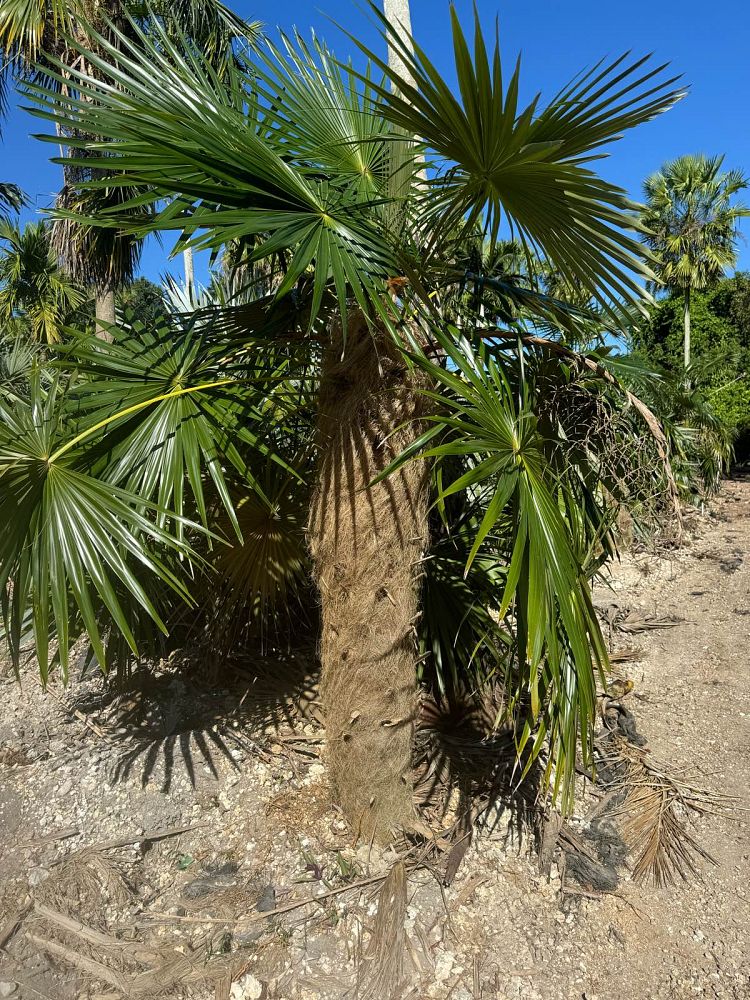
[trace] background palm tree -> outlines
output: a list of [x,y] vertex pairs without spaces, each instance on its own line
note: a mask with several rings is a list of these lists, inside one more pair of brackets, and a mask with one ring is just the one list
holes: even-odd
[[60,268],[50,244],[50,228],[45,222],[30,222],[22,229],[4,220],[0,225],[0,322],[6,330],[14,318],[21,317],[28,326],[31,337],[35,340],[49,344],[60,341],[64,325],[74,311],[84,303],[86,297]]
[[643,183],[647,205],[641,217],[646,229],[645,241],[654,254],[654,269],[659,280],[669,288],[681,290],[684,297],[684,364],[687,369],[691,361],[690,326],[690,291],[703,289],[723,276],[727,268],[733,267],[737,261],[738,221],[750,213],[745,206],[733,202],[734,196],[749,184],[740,170],[722,172],[723,157],[709,157],[702,155],[686,155],[665,164]]
[[[109,0],[93,5],[85,0],[47,0],[32,4],[16,1],[0,5],[0,51],[5,53],[0,79],[4,85],[8,71],[25,80],[52,81],[45,71],[57,59],[63,66],[82,55],[69,45],[73,41],[98,52],[98,33],[108,36],[115,25],[126,30],[130,18],[146,29],[155,21],[172,43],[204,52],[220,78],[232,57],[232,48],[235,38],[253,38],[258,26],[248,24],[217,0],[158,0],[153,5],[134,0]],[[115,185],[84,194],[80,190],[81,182],[91,178],[91,168],[85,163],[62,159],[64,185],[57,201],[57,208],[68,213],[66,219],[56,221],[51,242],[74,283],[90,285],[94,289],[97,335],[105,339],[115,319],[115,292],[133,278],[140,257],[141,240],[114,227],[107,232],[92,233],[77,223],[76,218],[113,208],[122,197]],[[65,76],[57,84],[62,92],[70,90],[70,78]],[[188,250],[185,270],[192,272],[192,252]],[[100,65],[96,72],[106,77],[107,65]],[[64,129],[58,129],[61,146],[65,147]],[[97,180],[106,179],[106,171],[99,167]],[[115,63],[117,49],[109,50]],[[6,193],[17,202],[12,189]],[[89,203],[96,197],[96,209]]]

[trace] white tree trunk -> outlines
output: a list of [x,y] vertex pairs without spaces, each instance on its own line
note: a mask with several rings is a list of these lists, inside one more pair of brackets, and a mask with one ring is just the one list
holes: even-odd
[[188,291],[192,290],[195,286],[194,275],[194,266],[193,249],[190,247],[186,247],[183,251],[183,257],[185,276],[185,281]]
[[[384,13],[389,23],[394,26],[401,35],[407,34],[411,36],[412,32],[409,0],[384,0]],[[415,83],[414,77],[404,62],[401,55],[390,43],[388,49],[388,63],[390,68],[411,84]]]
[[691,326],[690,303],[690,289],[686,288],[684,294],[684,366],[686,370],[689,367],[691,358]]

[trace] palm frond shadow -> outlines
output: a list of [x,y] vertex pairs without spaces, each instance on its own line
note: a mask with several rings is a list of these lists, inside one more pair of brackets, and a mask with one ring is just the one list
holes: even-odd
[[495,726],[497,712],[491,698],[468,698],[450,706],[428,699],[422,703],[420,724],[417,731],[415,763],[416,776],[415,797],[422,813],[443,825],[449,817],[455,817],[456,828],[468,834],[474,824],[491,834],[501,834],[506,845],[520,845],[531,837],[533,845],[538,848],[538,833],[541,771],[534,763],[522,778],[525,761],[519,761],[514,733],[510,726]]
[[312,653],[281,653],[273,657],[257,657],[250,661],[227,661],[218,679],[207,681],[203,671],[192,665],[185,670],[155,674],[140,670],[132,675],[124,689],[108,691],[96,705],[77,706],[92,710],[116,732],[123,743],[111,766],[110,779],[113,783],[124,782],[139,774],[141,788],[159,780],[161,792],[169,792],[180,771],[195,789],[206,769],[210,778],[218,779],[221,760],[238,771],[244,757],[263,755],[270,734],[306,719],[317,720],[317,666]]

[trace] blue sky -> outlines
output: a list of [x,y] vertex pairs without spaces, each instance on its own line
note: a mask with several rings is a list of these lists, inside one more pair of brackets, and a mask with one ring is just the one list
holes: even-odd
[[[610,157],[599,165],[600,172],[638,197],[642,179],[665,160],[687,152],[726,153],[726,165],[750,172],[750,131],[747,118],[750,95],[750,15],[746,0],[725,0],[712,6],[696,0],[630,0],[626,6],[609,0],[526,0],[522,3],[477,0],[480,17],[489,29],[498,15],[501,41],[506,66],[521,52],[524,96],[529,98],[539,90],[549,96],[578,71],[601,58],[630,50],[639,55],[652,52],[660,62],[668,62],[690,88],[689,96],[670,112],[613,144]],[[342,57],[352,50],[352,44],[331,22],[332,17],[372,47],[383,48],[364,3],[330,0],[309,3],[304,0],[228,0],[241,16],[262,21],[268,29],[298,27],[306,33],[313,26]],[[0,180],[17,182],[29,193],[36,210],[49,205],[60,182],[59,168],[47,161],[52,148],[30,139],[29,132],[40,131],[39,122],[14,107],[4,129],[4,142],[0,149]],[[448,72],[452,64],[447,0],[411,0],[414,33],[439,67]],[[141,271],[155,280],[168,269],[180,274],[179,262],[168,262],[169,242],[161,247],[152,239],[144,252]],[[471,23],[472,0],[457,0],[456,5],[465,24]],[[750,270],[750,242],[741,245],[739,267]],[[744,231],[750,239],[750,223],[747,219]],[[205,272],[205,260],[198,267],[199,275]]]

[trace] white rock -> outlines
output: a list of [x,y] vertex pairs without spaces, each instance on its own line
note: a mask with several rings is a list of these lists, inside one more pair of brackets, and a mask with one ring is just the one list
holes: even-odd
[[15,982],[5,981],[0,981],[0,997],[8,997],[12,996],[15,992],[17,988],[17,984]]
[[40,867],[33,867],[28,874],[28,882],[29,886],[34,887],[45,881],[49,877],[49,872],[47,869]]
[[250,973],[247,973],[231,985],[230,1000],[260,1000],[263,990],[263,986],[261,982]]
[[454,964],[454,957],[452,953],[448,952],[443,952],[438,957],[435,965],[434,976],[437,982],[444,982],[451,974]]

